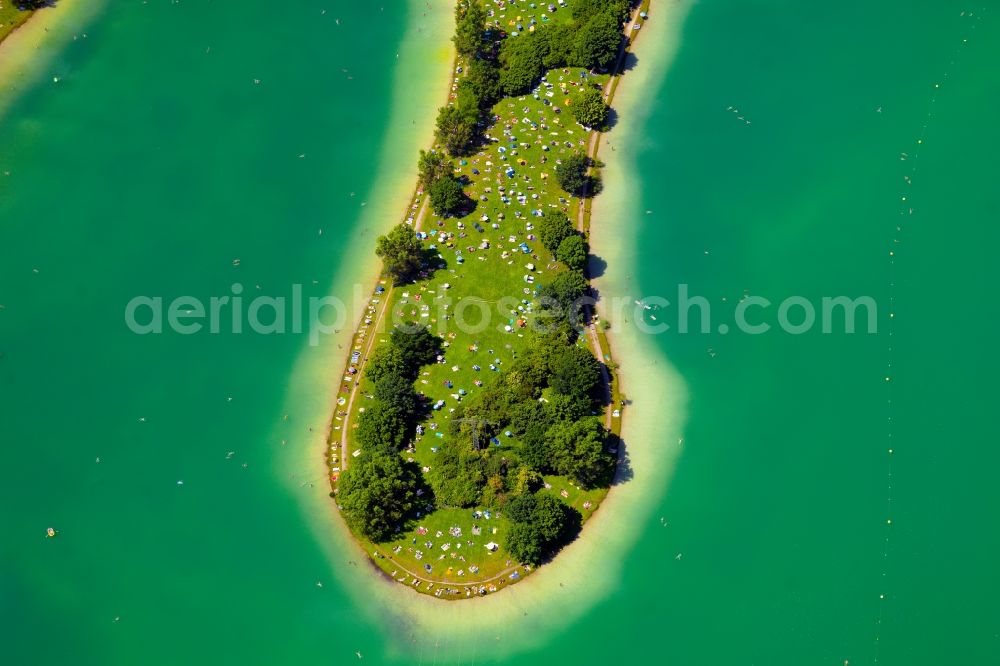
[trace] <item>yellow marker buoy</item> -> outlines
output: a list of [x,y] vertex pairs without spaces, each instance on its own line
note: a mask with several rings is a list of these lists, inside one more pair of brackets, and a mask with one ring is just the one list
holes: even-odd
[[51,538],[56,536],[56,532],[53,528],[49,527],[48,529],[47,527],[47,537]]

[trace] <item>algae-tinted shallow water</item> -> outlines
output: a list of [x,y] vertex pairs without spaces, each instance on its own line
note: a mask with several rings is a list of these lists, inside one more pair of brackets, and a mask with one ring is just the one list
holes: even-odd
[[[0,121],[0,247],[0,436],[6,457],[0,473],[0,658],[6,663],[284,663],[309,659],[345,663],[360,649],[368,663],[483,663],[502,653],[512,663],[658,662],[704,664],[993,663],[997,655],[996,558],[995,423],[991,417],[992,331],[998,317],[990,280],[996,204],[991,197],[998,91],[991,71],[1000,43],[995,17],[955,3],[758,3],[713,1],[691,8],[670,73],[650,87],[652,114],[615,148],[635,160],[639,196],[624,213],[622,243],[638,237],[637,264],[627,270],[633,291],[674,299],[680,282],[709,299],[723,322],[744,291],[770,298],[870,295],[879,304],[878,335],[662,334],[653,341],[684,376],[690,401],[683,454],[653,516],[625,560],[616,590],[567,627],[538,637],[532,624],[481,628],[476,645],[441,632],[410,645],[395,625],[360,597],[357,572],[330,558],[314,525],[304,518],[298,478],[310,482],[307,441],[326,397],[288,406],[304,390],[292,369],[308,353],[304,336],[134,336],[123,325],[123,306],[133,295],[226,295],[234,281],[279,296],[299,282],[307,294],[323,294],[352,258],[345,250],[365,227],[360,203],[372,189],[396,80],[395,45],[421,12],[388,2],[384,12],[315,1],[293,10],[259,2],[113,3],[40,76]],[[508,647],[532,640],[528,652],[499,651],[494,633]]]

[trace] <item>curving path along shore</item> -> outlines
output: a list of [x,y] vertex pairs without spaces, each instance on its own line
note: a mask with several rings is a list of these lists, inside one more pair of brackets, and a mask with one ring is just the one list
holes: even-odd
[[[368,337],[361,351],[361,361],[358,367],[358,376],[360,377],[364,370],[376,337],[374,333],[378,331],[382,323],[394,287],[391,286],[383,293],[379,303],[377,314],[373,321],[372,328],[373,335]],[[340,440],[340,452],[341,468],[345,469],[348,463],[347,446],[347,428],[342,426]],[[414,221],[415,232],[420,230],[428,208],[429,197],[426,196]],[[357,380],[351,388],[346,405],[345,414],[350,415],[356,397],[359,391],[359,385]],[[359,330],[354,333],[352,340],[357,337]],[[350,365],[350,353],[346,366]]]
[[[606,84],[603,92],[606,103],[610,106],[618,83],[622,77],[625,58],[642,31],[632,29],[640,17],[640,13],[648,10],[650,2],[646,0],[635,9],[626,26],[626,38],[623,42],[614,68],[615,74]],[[587,336],[595,355],[600,362],[608,408],[605,410],[604,423],[608,430],[612,430],[614,409],[611,379],[607,364],[611,361],[610,349],[605,352],[595,324],[592,320],[586,328]],[[577,230],[585,234],[590,218],[590,209],[587,205],[588,199],[582,198],[578,206],[577,223]],[[587,157],[596,162],[602,131],[592,131],[587,146]],[[619,447],[619,463],[624,455],[623,447]]]
[[[362,377],[379,332],[383,329],[385,317],[394,289],[391,283],[380,296],[371,325],[363,326],[364,314],[355,329],[348,347],[342,377],[348,375],[351,354],[356,351],[360,352],[356,377]],[[445,586],[463,588],[475,588],[506,578],[522,565],[516,564],[486,579],[464,583],[436,580],[423,573],[416,573],[399,564],[394,558],[376,545],[377,556],[397,568],[396,579],[402,574],[414,581],[407,586],[416,587],[426,584],[428,588],[435,586]],[[624,28],[624,35],[612,74],[602,93],[608,105],[612,103],[617,86],[624,73],[623,68],[626,58],[641,31],[632,28],[640,20],[640,13],[648,11],[652,0],[644,0],[635,9]],[[593,352],[601,364],[602,379],[608,404],[604,416],[604,426],[612,431],[614,406],[612,399],[612,378],[608,365],[611,361],[610,349],[605,349],[595,324],[592,320],[585,328]],[[339,444],[341,470],[348,468],[351,456],[348,450],[348,424],[360,387],[360,381],[354,380],[346,397],[340,429]],[[580,200],[577,215],[576,226],[579,231],[585,232],[590,221],[589,199],[585,197]],[[601,133],[595,130],[590,132],[585,155],[596,161]],[[413,220],[414,231],[420,231],[428,211],[430,197],[425,194],[417,214]],[[328,448],[324,450],[324,462],[328,471],[329,448],[334,445],[333,425],[340,411],[336,405],[328,429],[331,434]],[[408,219],[413,204],[421,194],[418,185],[404,214],[404,219]],[[363,344],[358,349],[355,344],[365,329]],[[619,464],[624,456],[624,447],[619,446],[618,458]],[[370,298],[374,298],[376,288],[372,288]],[[375,287],[381,283],[381,275]]]

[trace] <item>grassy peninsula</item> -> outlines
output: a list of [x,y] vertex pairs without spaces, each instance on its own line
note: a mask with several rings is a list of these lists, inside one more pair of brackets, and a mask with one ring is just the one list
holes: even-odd
[[606,496],[621,462],[619,435],[622,406],[604,333],[594,313],[589,276],[603,264],[588,245],[589,199],[600,191],[596,140],[615,116],[608,105],[627,47],[645,16],[645,9],[627,0],[566,0],[547,3],[493,0],[457,3],[455,76],[447,104],[439,110],[435,146],[418,157],[419,184],[405,219],[376,243],[385,269],[352,343],[331,428],[328,464],[334,496],[349,527],[379,568],[402,584],[447,600],[485,595],[522,579],[572,541]]

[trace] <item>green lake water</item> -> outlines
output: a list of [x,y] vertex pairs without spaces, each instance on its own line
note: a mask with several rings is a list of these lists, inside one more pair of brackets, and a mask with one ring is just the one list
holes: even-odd
[[[568,626],[539,637],[533,623],[483,628],[474,645],[445,633],[409,639],[398,618],[364,601],[364,572],[335,557],[303,505],[300,483],[316,482],[307,459],[328,395],[289,401],[324,383],[292,372],[315,354],[304,335],[134,335],[124,326],[124,305],[135,295],[210,297],[229,294],[233,282],[267,295],[346,293],[352,243],[372,239],[361,203],[374,188],[400,65],[394,56],[408,26],[422,22],[418,3],[351,4],[316,0],[283,7],[259,1],[113,2],[66,45],[0,118],[0,213],[0,664],[344,663],[399,663],[561,663],[776,664],[993,664],[1000,652],[998,512],[994,341],[1000,310],[992,291],[997,209],[995,193],[1000,22],[992,10],[958,3],[699,2],[689,11],[674,64],[650,89],[651,114],[617,149],[633,156],[640,194],[622,214],[623,233],[638,236],[637,265],[629,267],[631,295],[675,299],[679,283],[712,302],[712,333],[660,334],[654,344],[683,376],[690,397],[682,455],[622,568],[620,583]],[[878,305],[877,334],[718,334],[744,292],[769,299],[871,296]],[[750,318],[776,324],[775,306]]]

